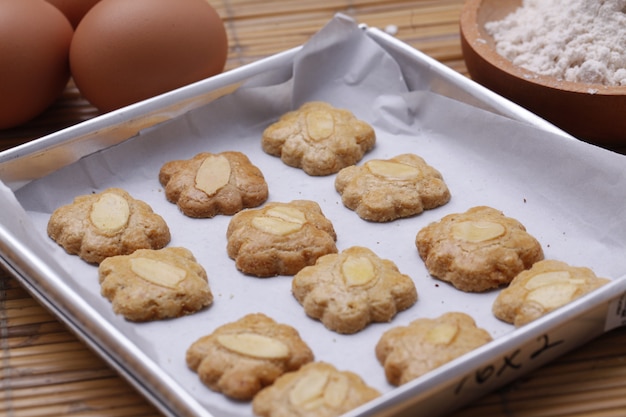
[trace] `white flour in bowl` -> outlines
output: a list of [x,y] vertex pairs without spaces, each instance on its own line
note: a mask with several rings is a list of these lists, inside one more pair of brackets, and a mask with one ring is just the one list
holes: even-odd
[[522,6],[502,20],[487,23],[484,28],[495,39],[497,52],[518,66],[542,75],[552,76],[562,80],[587,83],[602,84],[610,86],[626,86],[626,0],[523,0]]

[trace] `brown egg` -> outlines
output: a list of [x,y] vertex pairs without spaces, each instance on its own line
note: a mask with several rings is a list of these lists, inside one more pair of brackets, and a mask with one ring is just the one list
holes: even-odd
[[0,129],[18,126],[40,114],[55,101],[64,89],[69,79],[68,54],[73,31],[70,23],[60,11],[50,4],[43,0],[0,0]]
[[227,55],[228,43],[224,24],[217,13],[206,0],[101,0],[84,17],[76,29],[70,49],[70,66],[76,85],[86,99],[102,111],[109,111],[171,90],[219,73],[223,70]]
[[82,18],[99,0],[45,0],[50,3],[59,9],[68,19],[75,29]]

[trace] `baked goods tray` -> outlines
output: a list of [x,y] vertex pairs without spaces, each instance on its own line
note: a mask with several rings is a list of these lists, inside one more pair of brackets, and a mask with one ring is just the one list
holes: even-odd
[[[198,338],[248,313],[260,312],[296,328],[319,360],[356,373],[384,395],[350,412],[345,416],[440,416],[512,380],[611,329],[625,324],[626,284],[626,215],[626,158],[572,138],[536,116],[485,89],[380,30],[361,25],[339,14],[303,46],[76,125],[0,154],[0,257],[4,266],[39,300],[168,416],[250,416],[251,404],[231,401],[205,387],[185,363],[185,350]],[[219,152],[227,150],[243,151],[262,171],[270,188],[269,201],[315,200],[336,228],[339,250],[357,245],[369,247],[381,257],[389,259],[414,280],[420,299],[388,323],[374,323],[356,334],[342,335],[329,331],[319,322],[308,318],[290,292],[290,277],[254,278],[239,273],[226,253],[225,232],[230,216],[191,220],[166,201],[157,177],[161,165],[170,160],[187,159],[202,151]],[[146,202],[167,221],[173,236],[169,246],[187,246],[206,270],[215,300],[209,308],[182,318],[133,324],[112,312],[110,302],[100,295],[96,267],[66,253],[46,236],[46,225],[52,211],[77,196],[100,191],[117,186]],[[545,257],[592,268],[597,275],[611,279],[609,284],[519,329],[493,318],[490,307],[498,291],[466,294],[430,277],[415,249],[415,235],[422,227],[446,215],[479,205],[489,205],[522,222],[543,246]],[[453,196],[448,204],[410,218],[384,223],[365,222],[343,205],[333,185],[334,176],[311,177],[260,150],[260,135],[264,128],[285,112],[314,99],[347,109],[376,128],[377,146],[363,158],[388,158],[401,153],[416,153],[441,172]],[[373,351],[382,332],[421,317],[435,317],[449,311],[464,311],[493,336],[494,340],[398,388],[389,385]]]

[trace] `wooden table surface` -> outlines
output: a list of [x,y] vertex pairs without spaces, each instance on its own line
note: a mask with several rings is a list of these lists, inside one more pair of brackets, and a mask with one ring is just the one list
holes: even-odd
[[[38,303],[4,270],[0,269],[0,416],[14,417],[47,416],[92,416],[114,417],[160,416],[159,412]],[[395,36],[466,76],[466,72],[460,47],[458,23],[462,0],[352,0],[318,0],[314,2],[303,0],[272,0],[265,2],[250,0],[209,0],[224,20],[228,31],[230,48],[227,69],[238,67],[303,43],[337,13],[341,12],[373,27],[397,29]],[[534,416],[626,416],[626,328],[619,328],[465,407],[454,413],[452,417],[504,416],[511,417]],[[0,132],[0,151],[96,116],[98,112],[85,101],[70,81],[64,93],[50,109],[26,125]]]

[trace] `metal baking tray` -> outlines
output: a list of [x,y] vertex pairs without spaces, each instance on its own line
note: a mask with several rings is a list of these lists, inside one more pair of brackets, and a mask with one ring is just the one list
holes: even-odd
[[[248,308],[284,313],[312,346],[317,359],[332,361],[338,368],[351,368],[383,391],[382,397],[350,412],[345,416],[441,416],[511,381],[611,329],[626,324],[626,266],[621,262],[626,245],[626,221],[621,211],[626,204],[624,189],[626,158],[576,140],[544,120],[484,88],[384,32],[338,15],[305,45],[90,120],[0,154],[0,261],[24,287],[166,415],[212,417],[251,415],[249,404],[233,404],[200,384],[184,363],[184,349],[173,340],[189,343]],[[229,273],[242,279],[224,252],[222,230],[227,218],[189,222],[165,201],[152,168],[165,161],[230,146],[241,147],[260,161],[271,185],[280,181],[270,199],[307,196],[312,189],[338,230],[340,250],[355,242],[368,242],[393,260],[418,283],[419,302],[388,324],[373,324],[358,335],[337,336],[306,316],[289,295],[282,304],[275,293],[289,281],[271,277],[266,295],[256,288],[261,280],[248,278],[244,285],[259,293],[239,295],[237,284],[222,288],[212,308],[188,317],[155,323],[132,324],[113,314],[88,275],[96,274],[95,268],[61,251],[45,235],[45,220],[60,201],[68,202],[80,191],[93,192],[114,184],[132,189],[175,225],[198,230],[205,226],[203,247],[190,247],[206,268],[215,295],[220,273]],[[360,113],[382,129],[375,156],[409,148],[441,170],[453,193],[452,203],[413,218],[382,225],[365,224],[339,203],[338,197],[308,183],[310,179],[257,150],[253,140],[220,136],[219,118],[244,125],[243,132],[261,132],[267,122],[304,99],[353,100]],[[553,256],[574,264],[582,261],[611,283],[518,330],[489,317],[489,304],[495,294],[468,295],[434,282],[417,261],[415,248],[399,247],[400,239],[414,237],[418,227],[474,202],[492,202],[536,232],[548,257]],[[374,370],[372,344],[384,329],[450,310],[467,311],[494,335],[494,341],[396,389],[385,383],[382,368]],[[396,70],[389,89],[400,83],[403,91],[388,91],[385,82],[368,74]],[[248,107],[239,115],[233,102],[242,92]],[[183,125],[198,138],[177,140]],[[201,244],[187,234],[171,243]],[[342,73],[342,64],[351,69]],[[319,185],[332,180],[319,179]],[[342,78],[346,85],[335,85]]]

